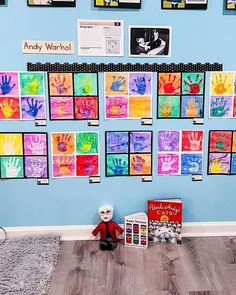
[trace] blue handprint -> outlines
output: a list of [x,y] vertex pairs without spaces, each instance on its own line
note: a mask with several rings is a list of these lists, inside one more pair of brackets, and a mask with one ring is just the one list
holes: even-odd
[[211,107],[210,111],[211,117],[224,117],[226,114],[230,109],[226,107],[227,101],[227,99],[223,97],[216,97],[214,101],[213,99],[210,106]]
[[144,95],[146,91],[147,86],[145,77],[143,76],[144,77],[139,77],[138,75],[137,79],[134,79],[135,84],[137,88],[138,89],[132,89],[133,92],[136,92],[141,95]]
[[117,77],[113,76],[113,79],[110,89],[112,91],[118,92],[123,90],[119,89],[124,85],[126,81],[125,78],[121,76]]
[[122,159],[116,158],[114,160],[113,158],[113,163],[114,169],[112,166],[111,169],[113,171],[114,175],[127,175],[127,165],[126,161],[123,161],[123,163],[122,163]]
[[27,98],[26,101],[28,105],[29,109],[27,110],[24,108],[22,108],[22,111],[26,112],[28,115],[35,118],[38,114],[39,110],[41,109],[43,105],[42,104],[38,105],[38,100],[33,98],[31,98],[31,103],[29,98]]
[[138,152],[139,152],[143,151],[147,149],[148,152],[151,147],[151,140],[149,136],[149,134],[145,133],[139,133],[131,132],[130,135],[130,139],[131,151]]
[[123,153],[127,153],[128,151],[128,133],[124,133],[112,132],[108,134],[108,152],[111,153],[118,153],[116,152]]
[[2,92],[2,96],[3,95],[9,94],[16,85],[15,82],[11,87],[10,83],[11,81],[11,77],[10,75],[8,79],[7,75],[3,75],[5,76],[2,76],[2,83],[0,83],[0,87]]

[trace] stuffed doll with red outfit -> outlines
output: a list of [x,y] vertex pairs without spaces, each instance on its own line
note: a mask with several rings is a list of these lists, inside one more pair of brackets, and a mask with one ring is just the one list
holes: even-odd
[[116,248],[117,244],[117,238],[116,231],[117,231],[121,234],[123,233],[123,229],[116,223],[112,221],[113,213],[114,208],[110,205],[105,205],[101,207],[100,207],[98,211],[99,215],[101,219],[102,220],[92,232],[92,236],[97,236],[98,233],[100,233],[100,249],[103,251],[108,250],[110,251]]

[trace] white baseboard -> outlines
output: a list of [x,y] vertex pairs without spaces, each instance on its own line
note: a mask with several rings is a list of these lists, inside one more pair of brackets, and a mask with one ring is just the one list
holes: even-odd
[[[91,233],[95,226],[93,225],[76,225],[74,226],[51,226],[29,227],[6,227],[5,229],[7,233],[8,238],[20,237],[21,236],[37,234],[43,234],[54,233],[60,235],[61,240],[88,240],[92,239]],[[183,237],[199,237],[222,236],[236,236],[236,221],[231,222],[189,222],[183,223]]]

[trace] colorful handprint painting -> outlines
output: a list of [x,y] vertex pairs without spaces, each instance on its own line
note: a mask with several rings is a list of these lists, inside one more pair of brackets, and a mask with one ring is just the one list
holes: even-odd
[[29,120],[33,120],[37,118],[38,119],[42,119],[46,118],[45,103],[45,98],[40,96],[36,96],[32,97],[28,96],[21,97],[21,107],[22,119]]
[[95,73],[75,73],[74,76],[74,95],[77,96],[97,96],[98,94],[98,87],[97,74]]
[[231,154],[229,153],[210,153],[209,156],[209,165],[208,174],[230,174],[230,170]]
[[202,174],[203,172],[202,154],[198,154],[194,153],[196,154],[182,154],[181,157],[181,174],[192,174],[190,175],[197,174]]
[[174,130],[162,130],[158,131],[158,151],[161,152],[179,152],[180,150],[180,131]]
[[221,95],[219,96],[226,95],[233,95],[234,91],[234,72],[213,72],[212,71],[210,79],[211,87],[210,93],[211,91],[211,95]]
[[99,174],[99,160],[98,155],[77,155],[76,158],[76,175],[79,176],[95,176]]
[[211,96],[210,99],[210,118],[232,118],[233,116],[233,96]]
[[76,175],[76,163],[75,156],[73,155],[63,155],[61,156],[53,156],[52,159],[52,177],[56,178],[57,177],[75,177]]
[[20,102],[19,97],[13,97],[3,96],[5,97],[0,97],[0,120],[19,120],[21,119],[20,108]]
[[72,73],[50,73],[48,74],[49,86],[49,95],[56,96],[68,96],[73,95],[73,78]]
[[108,154],[106,160],[106,176],[128,176],[129,174],[129,155],[127,154]]
[[12,157],[8,156],[10,157],[1,157],[1,177],[2,179],[19,178],[24,178],[24,172],[23,157]]
[[45,95],[44,82],[44,73],[30,72],[20,72],[20,83],[21,95],[23,96],[32,95],[43,96]]
[[129,118],[136,119],[147,118],[151,118],[152,116],[152,111],[151,106],[152,108],[151,101],[151,97],[149,96],[130,96],[129,99]]
[[182,133],[182,151],[187,152],[202,152],[203,150],[203,138],[204,136],[203,131],[199,130],[183,130]]
[[5,155],[13,156],[14,155],[23,155],[23,145],[22,134],[20,133],[0,133],[0,156]]
[[179,154],[172,154],[166,153],[168,154],[158,154],[158,174],[161,175],[172,175],[179,174],[180,166]]
[[130,175],[152,175],[152,163],[151,165],[152,159],[151,154],[130,154]]
[[203,97],[201,96],[184,96],[182,97],[181,116],[183,118],[192,118],[203,117]]
[[236,154],[232,154],[231,167],[231,174],[236,174]]
[[232,132],[230,131],[210,131],[210,152],[231,152],[232,144]]
[[180,95],[181,87],[181,73],[159,73],[158,78],[158,83],[159,95]]
[[106,73],[104,74],[105,84],[105,94],[108,95],[128,95],[129,91],[128,92],[129,82],[128,77],[128,73],[120,72],[113,72],[111,73]]
[[204,91],[204,73],[183,73],[182,76],[182,94],[195,95],[203,95]]
[[43,155],[47,155],[47,134],[45,133],[24,133],[23,139],[24,141],[24,154],[27,155],[38,155],[42,156]]
[[180,116],[180,96],[159,96],[158,99],[158,118],[179,118]]
[[57,154],[63,155],[68,154],[74,154],[75,152],[75,134],[71,132],[65,133],[61,132],[63,133],[52,133],[52,151],[54,155],[59,155]]
[[107,153],[128,153],[129,149],[129,133],[127,132],[118,132],[112,131],[114,132],[107,132],[106,135],[106,147]]
[[97,96],[95,97],[75,97],[75,118],[78,119],[98,119],[99,116],[98,111],[98,98]]
[[232,152],[236,152],[236,131],[234,131],[233,134],[233,141]]
[[43,156],[27,156],[24,158],[25,170],[25,177],[28,178],[48,178],[48,174],[47,157]]
[[130,152],[133,153],[144,153],[146,152],[151,153],[152,151],[152,132],[148,132],[142,131],[144,132],[130,132]]
[[65,120],[74,119],[74,108],[73,97],[51,97],[50,100],[50,115],[52,120]]
[[106,96],[106,113],[105,118],[108,119],[121,119],[128,118],[128,97],[124,96]]
[[5,96],[3,95],[12,96],[19,96],[19,85],[18,72],[0,72],[0,96]]
[[129,76],[129,95],[133,95],[132,96],[136,95],[140,96],[141,95],[152,95],[152,84],[151,86],[152,80],[152,74],[150,73],[130,73]]
[[[236,96],[234,96],[233,101],[234,101],[233,104],[233,116],[235,119],[236,115]],[[235,84],[236,86],[236,81]],[[236,94],[236,91],[235,92]]]
[[99,146],[98,143],[99,141],[98,136],[98,132],[79,132],[77,133],[76,134],[76,153],[79,154],[98,154],[99,150]]

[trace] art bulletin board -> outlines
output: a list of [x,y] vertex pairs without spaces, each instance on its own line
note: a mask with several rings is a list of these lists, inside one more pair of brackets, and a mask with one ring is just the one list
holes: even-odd
[[203,150],[204,130],[158,130],[158,146],[157,167],[158,175],[189,175],[198,174],[198,175],[203,173]]
[[38,179],[41,178],[49,178],[48,157],[48,140],[46,132],[22,132],[24,133],[16,132],[8,132],[4,133],[0,132],[0,177],[2,179],[11,179],[34,178]]
[[45,93],[44,73],[40,72],[0,72],[0,120],[25,120],[46,119]]
[[80,120],[99,119],[99,109],[98,86],[98,73],[87,73],[49,72],[48,75],[49,106],[50,114],[50,120]]

